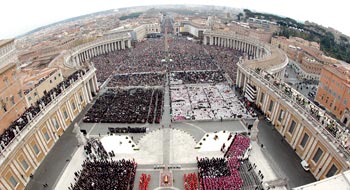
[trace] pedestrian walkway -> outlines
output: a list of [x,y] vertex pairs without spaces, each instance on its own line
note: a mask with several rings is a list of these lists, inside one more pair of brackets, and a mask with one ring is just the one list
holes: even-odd
[[58,182],[55,186],[55,190],[59,190],[68,189],[68,188],[70,185],[75,183],[74,178],[74,172],[78,171],[82,169],[82,166],[81,166],[85,158],[83,145],[77,150],[67,166],[65,171],[62,173],[61,177]]
[[[261,146],[254,141],[251,141],[252,147],[249,158],[249,160],[252,164],[253,166],[255,163],[256,167],[255,169],[254,169],[257,175],[258,174],[260,170],[264,177],[262,181],[265,182],[264,185],[265,186],[266,186],[270,183],[268,182],[271,181],[281,180],[281,176],[275,171],[272,165],[274,164],[272,163],[271,163],[269,159],[268,160],[262,151],[262,150]],[[279,188],[286,189],[285,187],[277,187]]]

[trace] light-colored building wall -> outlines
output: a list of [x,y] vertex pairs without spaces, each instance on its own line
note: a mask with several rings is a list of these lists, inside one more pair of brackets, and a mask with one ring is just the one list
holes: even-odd
[[301,78],[318,80],[321,72],[322,67],[330,62],[330,59],[324,56],[322,52],[319,48],[319,44],[315,42],[311,42],[297,37],[292,37],[288,38],[281,36],[276,36],[271,39],[271,44],[281,49],[287,53],[288,57],[292,60],[295,65],[295,68]]
[[30,179],[30,175],[34,173],[49,152],[60,137],[78,115],[92,99],[93,93],[96,93],[97,88],[96,81],[95,68],[91,68],[88,72],[75,82],[60,95],[39,114],[36,119],[31,121],[21,133],[21,135],[14,138],[19,138],[10,144],[0,153],[4,155],[0,159],[0,182],[2,187],[7,190],[23,190]]
[[46,79],[43,79],[43,81],[39,83],[41,84],[36,84],[25,96],[26,103],[29,108],[31,106],[29,105],[35,104],[37,100],[41,99],[45,94],[45,93],[49,91],[55,87],[61,82],[64,80],[63,75],[60,69],[57,70],[52,72],[48,75]]
[[[268,79],[267,75],[259,74],[255,71],[244,67],[244,63],[239,63],[239,69],[238,74],[241,80],[237,80],[237,86],[245,90],[246,83],[256,87],[258,94],[255,102],[254,102],[271,121],[275,128],[285,139],[293,149],[294,149],[301,159],[306,160],[310,166],[310,170],[316,179],[324,179],[329,173],[332,166],[336,167],[336,171],[334,175],[347,170],[349,166],[348,160],[348,156],[343,156],[339,153],[340,149],[334,148],[340,145],[333,145],[334,141],[328,132],[324,130],[320,132],[317,122],[307,115],[307,111],[293,103],[293,97],[286,97],[280,93],[276,93],[280,90],[285,91],[281,89],[268,81],[272,78]],[[241,83],[238,81],[244,81]]]

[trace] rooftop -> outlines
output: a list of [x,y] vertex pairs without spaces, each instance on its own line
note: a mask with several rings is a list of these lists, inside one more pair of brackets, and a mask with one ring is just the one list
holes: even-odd
[[337,187],[337,189],[348,189],[350,185],[350,170],[346,171],[326,179],[312,183],[302,186],[293,189],[297,190],[309,190],[328,189],[332,189],[335,187]]
[[348,83],[350,83],[350,65],[335,64],[333,65],[331,67],[331,65],[324,67],[326,69],[336,75],[340,78],[345,79],[343,80],[348,80]]
[[0,40],[0,47],[4,46],[5,45],[14,41],[14,39],[2,39],[4,40]]

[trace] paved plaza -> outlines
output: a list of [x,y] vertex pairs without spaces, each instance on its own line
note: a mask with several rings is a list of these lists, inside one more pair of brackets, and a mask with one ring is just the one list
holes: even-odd
[[[208,84],[182,86],[186,93],[181,93],[175,98],[176,93],[172,93],[173,87],[169,85],[169,77],[167,73],[162,97],[163,107],[160,123],[151,122],[141,123],[86,123],[82,122],[84,116],[98,98],[97,96],[71,125],[77,124],[81,130],[86,132],[85,139],[99,139],[104,149],[115,154],[108,159],[119,160],[135,160],[137,166],[134,183],[134,189],[138,189],[139,179],[142,174],[150,175],[149,189],[180,189],[184,189],[184,174],[198,173],[197,158],[224,158],[223,143],[227,149],[233,143],[228,134],[234,135],[239,133],[250,134],[246,123],[252,123],[253,118],[240,101],[237,93],[226,84],[206,85]],[[261,173],[265,177],[259,179],[264,187],[270,186],[274,189],[285,189],[285,187],[294,187],[315,181],[311,173],[303,171],[300,165],[300,159],[288,145],[282,141],[280,135],[274,130],[272,125],[260,117],[258,141],[251,141],[251,149],[248,153],[250,163],[256,165],[251,172],[256,174]],[[64,133],[37,170],[26,189],[30,190],[51,189],[64,190],[74,183],[75,172],[81,170],[83,162],[88,157],[79,137],[71,127]],[[174,101],[179,102],[180,98],[189,104],[189,110],[180,105],[176,107],[184,117],[189,111],[198,116],[200,111],[208,112],[207,108],[214,108],[217,112],[213,112],[213,119],[207,119],[199,120],[186,118],[174,121]],[[111,133],[110,128],[137,128],[147,129],[140,133]],[[164,187],[164,175],[168,175],[171,181]],[[246,186],[242,189],[254,189],[255,186]],[[99,95],[100,96],[106,91],[102,89]],[[48,183],[48,188],[42,185]],[[227,102],[228,98],[233,101]],[[234,112],[236,116],[232,117]]]
[[[226,132],[239,133],[248,132],[247,128],[241,120],[221,121],[187,121],[170,123],[169,99],[165,95],[165,100],[163,120],[160,124],[133,124],[99,123],[86,123],[80,122],[81,129],[86,130],[88,138],[101,138],[103,143],[103,138],[110,137],[108,128],[111,127],[117,128],[122,127],[147,127],[147,133],[117,134],[112,134],[117,137],[129,137],[133,139],[131,143],[135,143],[138,149],[137,151],[116,153],[115,159],[135,159],[138,164],[135,181],[134,188],[138,188],[138,180],[142,173],[148,174],[152,177],[149,185],[149,189],[160,189],[161,173],[166,169],[161,168],[167,166],[172,167],[179,167],[169,170],[174,178],[173,185],[174,189],[183,189],[183,175],[189,173],[198,171],[196,161],[196,157],[222,157],[223,153],[219,149],[212,146],[201,149],[194,149],[198,144],[207,135]],[[296,183],[294,178],[289,179],[289,173],[281,169],[281,163],[275,162],[276,158],[273,158],[274,154],[269,154],[272,144],[266,143],[265,148],[260,148],[260,143],[265,142],[266,135],[264,131],[263,135],[259,135],[259,142],[252,142],[252,150],[250,154],[249,160],[257,165],[256,174],[260,170],[265,176],[265,181],[272,184],[282,185],[287,183],[291,186],[302,184],[304,180],[307,181],[313,181],[309,174],[306,179],[299,179]],[[69,163],[61,173],[61,178],[57,180],[55,189],[66,189],[70,184],[74,182],[74,172],[80,169],[85,156],[80,146],[75,151]],[[306,173],[297,168],[297,171],[291,173]],[[267,123],[263,120],[262,126],[265,128]],[[166,89],[164,94],[169,94],[168,89]],[[227,136],[222,136],[222,138],[227,138]],[[115,147],[119,146],[117,142]],[[281,143],[278,140],[277,144]]]

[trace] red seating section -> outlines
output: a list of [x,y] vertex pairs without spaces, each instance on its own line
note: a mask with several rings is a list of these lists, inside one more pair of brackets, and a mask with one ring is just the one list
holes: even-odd
[[191,173],[187,175],[185,173],[184,176],[184,190],[198,190],[198,181],[197,174],[195,173]]
[[148,190],[148,186],[151,179],[151,176],[149,174],[147,175],[143,173],[142,173],[140,177],[139,186],[139,190]]

